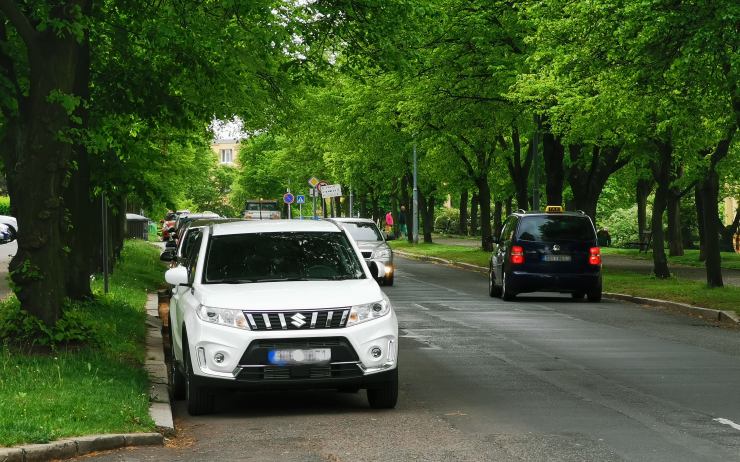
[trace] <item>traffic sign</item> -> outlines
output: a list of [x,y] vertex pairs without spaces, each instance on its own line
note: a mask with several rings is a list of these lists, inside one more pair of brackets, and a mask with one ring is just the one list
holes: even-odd
[[315,188],[320,181],[315,177],[311,177],[308,181],[308,184],[313,188]]
[[297,204],[304,204],[306,200],[305,196],[303,195],[297,195],[295,199]]
[[287,193],[283,195],[283,200],[285,204],[290,204],[294,202],[294,198],[293,194],[289,193]]
[[337,184],[332,185],[324,185],[320,190],[322,197],[326,198],[337,197],[342,196],[341,185]]
[[308,193],[309,196],[312,197],[318,197],[320,196],[319,191],[317,188],[311,188]]

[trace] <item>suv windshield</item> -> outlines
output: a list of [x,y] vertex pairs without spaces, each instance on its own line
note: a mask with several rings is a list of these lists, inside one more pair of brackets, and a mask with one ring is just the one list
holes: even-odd
[[214,236],[210,242],[204,272],[204,283],[235,283],[301,280],[325,280],[364,279],[365,275],[360,262],[345,235],[337,232],[276,232],[274,233],[254,233],[219,236]]
[[585,217],[571,216],[551,216],[540,215],[536,216],[525,216],[520,219],[517,238],[521,240],[538,242],[543,241],[547,242],[567,240],[595,240],[596,238],[594,230],[589,219]]
[[343,222],[342,225],[356,241],[383,241],[382,236],[374,223],[354,222]]

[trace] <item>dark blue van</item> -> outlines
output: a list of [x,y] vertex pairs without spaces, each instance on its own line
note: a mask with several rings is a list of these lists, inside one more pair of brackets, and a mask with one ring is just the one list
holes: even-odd
[[499,296],[506,300],[512,300],[518,293],[546,291],[550,292],[571,293],[576,300],[587,296],[589,301],[598,302],[602,296],[601,256],[594,225],[590,217],[581,212],[563,212],[561,207],[549,206],[545,212],[517,212],[508,217],[502,229],[501,235],[496,239],[489,267],[489,294],[493,297]]

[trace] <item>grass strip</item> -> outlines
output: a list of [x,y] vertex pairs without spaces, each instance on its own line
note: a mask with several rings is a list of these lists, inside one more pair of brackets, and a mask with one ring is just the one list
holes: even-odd
[[[161,284],[163,267],[158,258],[159,252],[153,245],[141,241],[127,241],[116,269],[111,276],[109,294],[102,295],[102,278],[97,277],[93,284],[95,301],[72,304],[65,310],[74,314],[74,319],[85,325],[93,327],[91,343],[54,348],[30,344],[21,347],[4,342],[0,349],[0,446],[11,446],[26,443],[42,443],[62,438],[90,434],[152,431],[155,425],[149,416],[148,378],[143,366],[145,355],[145,304],[148,291],[154,290]],[[19,309],[17,300],[12,296],[0,305],[0,318]]]
[[[699,250],[693,249],[686,249],[684,255],[675,257],[668,256],[669,265],[681,265],[704,268],[705,266],[704,262],[699,260]],[[639,260],[652,260],[652,250],[646,253],[640,252],[636,249],[625,249],[609,247],[602,247],[601,251],[603,255],[615,255],[622,256]],[[721,267],[727,269],[740,270],[740,254],[732,252],[721,252]]]
[[[735,311],[740,313],[740,287],[708,288],[705,283],[681,278],[658,279],[653,276],[605,267],[603,271],[603,291],[666,300],[690,304],[706,308]],[[389,241],[392,248],[416,255],[437,257],[456,262],[468,263],[485,267],[489,265],[490,252],[463,246],[445,245],[421,243],[416,245],[410,244],[406,241]]]

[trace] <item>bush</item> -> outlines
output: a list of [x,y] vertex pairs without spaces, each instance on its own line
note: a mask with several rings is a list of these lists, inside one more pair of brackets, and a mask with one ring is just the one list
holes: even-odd
[[9,343],[19,345],[37,345],[55,348],[67,344],[99,344],[99,339],[101,335],[90,314],[82,305],[70,305],[65,308],[63,316],[51,329],[36,317],[21,309],[20,304],[15,297],[11,297],[0,304],[0,338]]
[[460,214],[459,209],[451,208],[443,208],[438,211],[434,226],[435,231],[439,233],[455,233],[458,231],[459,215]]
[[[629,242],[639,242],[638,232],[637,209],[637,204],[629,208],[617,209],[605,219],[599,221],[599,226],[608,228],[612,241],[612,246],[623,246]],[[647,216],[649,221],[651,214],[650,206],[648,207]]]
[[10,198],[7,196],[0,196],[0,215],[11,215],[10,210]]

